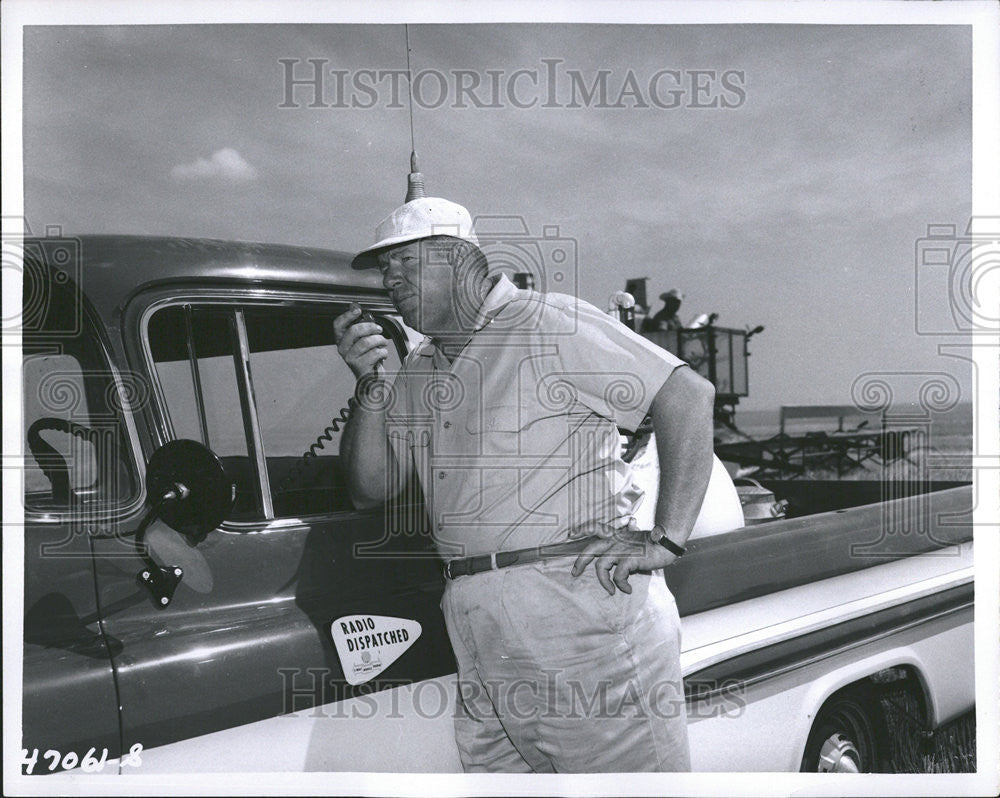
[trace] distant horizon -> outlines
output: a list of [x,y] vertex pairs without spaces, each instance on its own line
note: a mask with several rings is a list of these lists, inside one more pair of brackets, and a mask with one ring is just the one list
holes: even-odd
[[[973,402],[958,402],[951,410],[929,412],[925,418],[930,427],[932,440],[938,436],[968,435],[971,443],[975,413]],[[744,409],[737,405],[734,421],[737,428],[754,437],[766,437],[779,432],[781,407],[765,409]],[[831,431],[836,428],[837,419],[832,418],[796,419],[787,422],[786,431],[796,435],[807,431]],[[924,423],[920,419],[922,414],[910,415],[900,411],[917,406],[918,402],[900,402],[895,405],[896,413],[906,417],[901,420],[902,425],[908,427],[920,426]],[[857,425],[863,416],[874,420],[875,429],[881,426],[882,418],[881,413],[864,413],[859,412],[853,422],[845,420],[846,429]],[[890,424],[894,424],[893,417],[890,413]],[[869,420],[868,427],[872,428],[873,421]]]
[[[960,409],[973,408],[975,401],[961,401],[956,403],[954,407],[948,410],[934,410],[930,411],[932,415],[945,415],[956,412]],[[757,407],[744,409],[742,404],[737,406],[736,412],[759,413],[780,412],[781,405],[769,407]],[[834,405],[842,404],[849,407],[850,401],[842,403],[831,402],[817,403],[804,403],[800,406],[813,406]],[[898,405],[915,405],[919,404],[919,399],[897,401]],[[878,413],[882,411],[864,411],[859,409],[858,413]],[[791,406],[793,403],[786,403],[785,406]]]

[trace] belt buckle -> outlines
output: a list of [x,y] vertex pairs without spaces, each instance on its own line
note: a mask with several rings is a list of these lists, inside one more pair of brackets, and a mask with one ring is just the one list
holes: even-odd
[[490,564],[491,570],[498,570],[497,559],[497,552],[490,552]]
[[451,566],[451,561],[449,561],[444,564],[443,569],[443,573],[446,579],[452,580],[455,577],[452,577],[450,568]]

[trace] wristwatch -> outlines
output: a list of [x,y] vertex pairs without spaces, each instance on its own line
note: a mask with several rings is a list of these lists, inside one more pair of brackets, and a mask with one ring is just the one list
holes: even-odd
[[678,557],[682,556],[686,551],[685,547],[679,545],[670,540],[666,535],[666,531],[660,525],[656,525],[649,531],[649,537],[652,542],[660,545],[665,548],[673,554]]

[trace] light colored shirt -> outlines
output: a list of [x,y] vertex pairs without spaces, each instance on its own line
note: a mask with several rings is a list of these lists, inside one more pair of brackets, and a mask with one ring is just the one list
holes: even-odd
[[570,530],[592,519],[612,523],[621,512],[621,497],[628,489],[617,426],[632,431],[643,419],[653,398],[674,368],[685,364],[588,303],[568,295],[520,290],[501,274],[481,306],[472,338],[451,364],[428,338],[408,355],[395,381],[387,414],[387,433],[397,459],[411,459],[422,488],[435,541],[445,559],[535,546],[565,540]]

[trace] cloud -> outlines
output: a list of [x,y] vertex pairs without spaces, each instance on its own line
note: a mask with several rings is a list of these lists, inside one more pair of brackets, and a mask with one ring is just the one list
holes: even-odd
[[241,156],[239,152],[231,148],[224,148],[216,151],[208,159],[198,158],[195,162],[176,165],[171,171],[171,176],[177,180],[224,180],[232,182],[248,182],[257,178],[257,170]]

